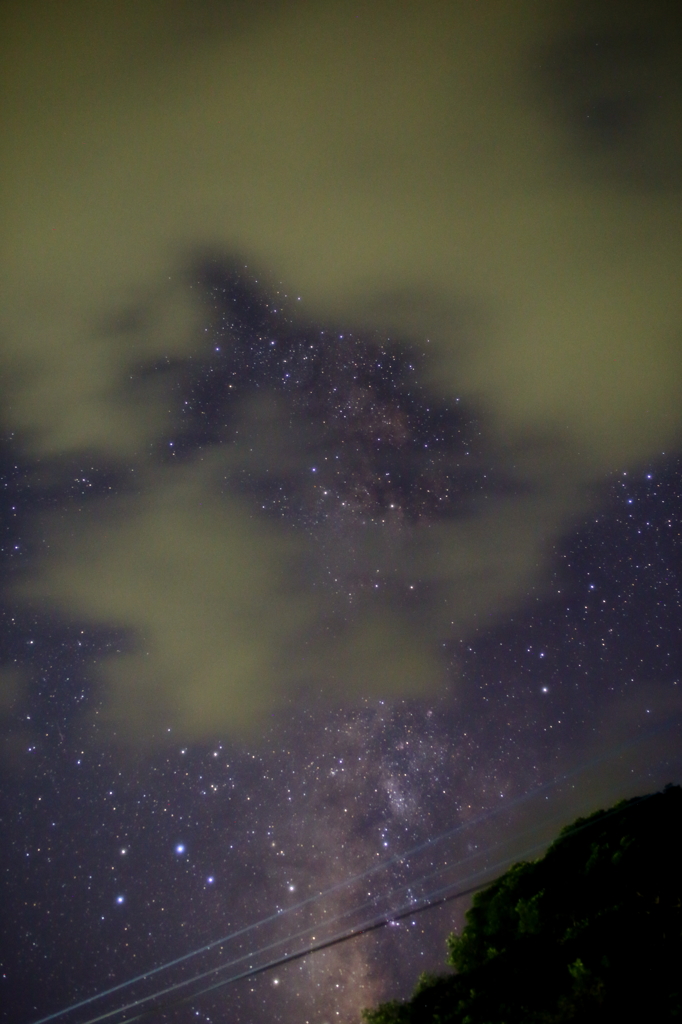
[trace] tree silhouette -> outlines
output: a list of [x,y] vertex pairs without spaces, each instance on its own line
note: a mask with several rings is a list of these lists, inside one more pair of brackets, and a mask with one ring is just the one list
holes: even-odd
[[448,937],[448,961],[455,974],[423,975],[410,1001],[386,1003],[363,1013],[365,1024],[541,1024],[682,1020],[682,788],[669,785],[663,792],[623,801],[610,810],[600,811],[565,828],[539,861],[518,863],[475,897],[462,933]]

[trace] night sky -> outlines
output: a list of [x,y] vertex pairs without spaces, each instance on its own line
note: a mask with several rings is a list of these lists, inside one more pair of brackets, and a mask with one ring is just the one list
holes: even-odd
[[[0,705],[3,852],[0,1020],[29,1024],[131,979],[135,983],[54,1020],[78,1024],[205,972],[205,985],[430,898],[491,880],[517,857],[532,857],[575,816],[682,779],[682,327],[680,277],[682,266],[682,27],[676,3],[520,3],[503,14],[493,0],[407,6],[382,0],[370,10],[346,0],[263,4],[257,18],[243,2],[46,3],[6,3],[0,28],[7,157],[0,176],[2,207]],[[169,1022],[348,1024],[377,1001],[408,995],[421,971],[443,966],[446,934],[463,924],[466,898],[150,1016]],[[171,1000],[201,989],[197,980],[162,997]],[[196,950],[198,954],[143,979],[137,977]]]

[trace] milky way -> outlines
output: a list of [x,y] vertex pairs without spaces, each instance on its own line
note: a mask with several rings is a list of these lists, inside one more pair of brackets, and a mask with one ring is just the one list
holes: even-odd
[[[98,751],[79,713],[98,699],[88,680],[91,662],[117,640],[80,627],[5,612],[7,664],[32,664],[32,689],[7,725],[13,786],[6,812],[9,828],[7,905],[16,930],[4,960],[13,1018],[25,1020],[289,907],[431,837],[494,810],[503,817],[480,823],[405,863],[397,862],[175,970],[172,983],[300,932],[302,941],[317,939],[453,883],[532,847],[581,805],[579,780],[568,779],[517,808],[515,799],[584,762],[592,799],[662,783],[675,771],[670,744],[655,737],[628,755],[629,770],[614,758],[591,769],[604,716],[618,703],[623,741],[677,711],[680,670],[680,594],[676,563],[680,534],[679,462],[671,459],[634,476],[620,473],[607,487],[600,512],[567,536],[554,555],[551,590],[500,627],[481,629],[450,649],[452,675],[467,682],[439,701],[372,702],[336,709],[310,695],[305,714],[295,704],[274,721],[265,740],[248,749],[228,742],[173,744],[162,754],[138,756],[134,765]],[[258,429],[241,438],[253,393],[275,402],[278,421],[294,423],[299,460],[265,495],[270,467],[256,453],[249,476],[238,464],[228,485],[242,487],[257,516],[284,518],[323,546],[322,564],[333,565],[324,537],[351,537],[358,524],[372,520],[396,540],[422,519],[477,514],[470,494],[484,490],[483,478],[465,465],[456,500],[438,493],[437,481],[458,477],[444,468],[469,453],[485,468],[474,420],[459,411],[436,410],[427,429],[423,393],[403,385],[409,351],[346,337],[329,357],[311,346],[312,331],[272,322],[255,343],[230,346],[222,310],[210,326],[213,353],[199,368],[175,366],[177,400],[187,409],[182,431],[158,447],[161,460],[193,460],[213,445],[252,449]],[[461,920],[461,910],[442,909],[229,990],[230,1020],[354,1020],[363,1006],[409,989],[420,970],[440,965],[445,934]],[[55,482],[17,463],[5,470],[6,565],[17,565],[23,556],[22,527],[27,510],[73,501],[74,486],[58,474]],[[396,450],[428,445],[407,482],[391,491],[380,479]],[[92,467],[71,477],[83,507],[121,479]],[[222,1019],[225,996],[211,996],[179,1012],[181,1019]],[[39,970],[45,981],[45,1001],[19,993],[19,979]],[[375,361],[386,360],[398,379],[372,383]],[[373,409],[356,418],[347,403],[358,390]],[[262,374],[238,365],[249,352],[269,361]],[[325,471],[323,452],[340,455],[338,467]],[[362,575],[361,560],[354,558],[345,583]],[[273,947],[278,953],[296,947],[298,939]],[[380,445],[386,418],[394,429]],[[306,473],[319,468],[320,479],[310,483]],[[278,380],[284,366],[295,383]]]
[[[166,0],[124,4],[6,0],[0,7],[3,160],[0,165],[0,819],[2,823],[0,1021],[75,1024],[152,995],[166,1024],[357,1024],[363,1007],[409,994],[421,972],[443,970],[447,935],[463,925],[467,897],[417,914],[424,901],[491,880],[517,858],[534,858],[571,819],[682,777],[682,514],[680,302],[681,42],[679,0],[496,3],[311,0],[298,4]],[[380,918],[386,927],[208,993],[201,987]]]
[[[473,496],[485,489],[491,493],[502,485],[482,461],[481,430],[471,413],[460,407],[458,398],[449,406],[430,398],[419,377],[427,354],[386,340],[357,337],[353,334],[301,328],[249,280],[248,269],[230,273],[215,265],[204,276],[215,311],[214,354],[208,373],[204,367],[186,389],[191,397],[182,402],[183,419],[191,423],[181,438],[169,443],[181,452],[188,443],[235,442],[230,430],[237,408],[252,396],[272,396],[270,431],[280,425],[291,432],[301,470],[286,479],[279,459],[261,467],[262,479],[244,479],[241,484],[262,501],[262,508],[271,514],[290,515],[301,525],[315,526],[325,522],[352,517],[391,523],[462,515]],[[258,443],[259,437],[240,437],[241,444]],[[280,296],[285,309],[294,305],[287,296]]]

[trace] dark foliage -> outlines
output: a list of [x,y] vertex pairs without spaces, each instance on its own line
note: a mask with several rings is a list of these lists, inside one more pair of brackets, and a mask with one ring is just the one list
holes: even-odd
[[365,1024],[541,1024],[682,1020],[682,788],[669,785],[663,792],[622,802],[608,811],[600,811],[565,828],[540,861],[516,864],[475,898],[462,934],[448,939],[448,959],[456,974],[422,977],[410,1001],[388,1003],[364,1013]]

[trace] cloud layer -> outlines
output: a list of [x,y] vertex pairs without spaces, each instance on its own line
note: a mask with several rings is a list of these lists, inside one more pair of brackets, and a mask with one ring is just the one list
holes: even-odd
[[[136,734],[157,728],[159,717],[192,736],[247,728],[307,686],[339,695],[424,693],[446,672],[436,652],[479,622],[493,621],[541,583],[551,542],[587,507],[586,489],[614,469],[637,465],[680,443],[682,364],[680,185],[682,174],[675,137],[681,90],[679,18],[672,3],[602,5],[601,20],[573,5],[429,2],[418,9],[388,0],[361,10],[338,0],[267,6],[253,22],[244,5],[182,2],[93,5],[77,0],[55,5],[7,3],[2,12],[5,159],[0,173],[3,425],[33,458],[51,459],[80,453],[133,464],[140,482],[138,494],[46,524],[51,553],[21,588],[26,599],[60,613],[129,629],[137,645],[102,667],[108,713]],[[437,402],[461,399],[480,410],[492,454],[523,485],[514,497],[491,496],[469,519],[405,528],[380,565],[408,588],[408,577],[430,594],[421,611],[365,593],[351,610],[321,586],[325,558],[319,538],[260,517],[242,496],[218,490],[222,446],[202,463],[161,470],[148,453],[179,420],[163,377],[141,377],[140,366],[204,357],[210,315],[188,268],[190,254],[208,248],[241,256],[314,321],[400,337],[428,352],[422,380]],[[375,553],[366,546],[353,562],[372,572]],[[585,56],[595,38],[605,42],[599,62]],[[249,461],[246,441],[229,458]],[[337,543],[357,546],[346,529]]]

